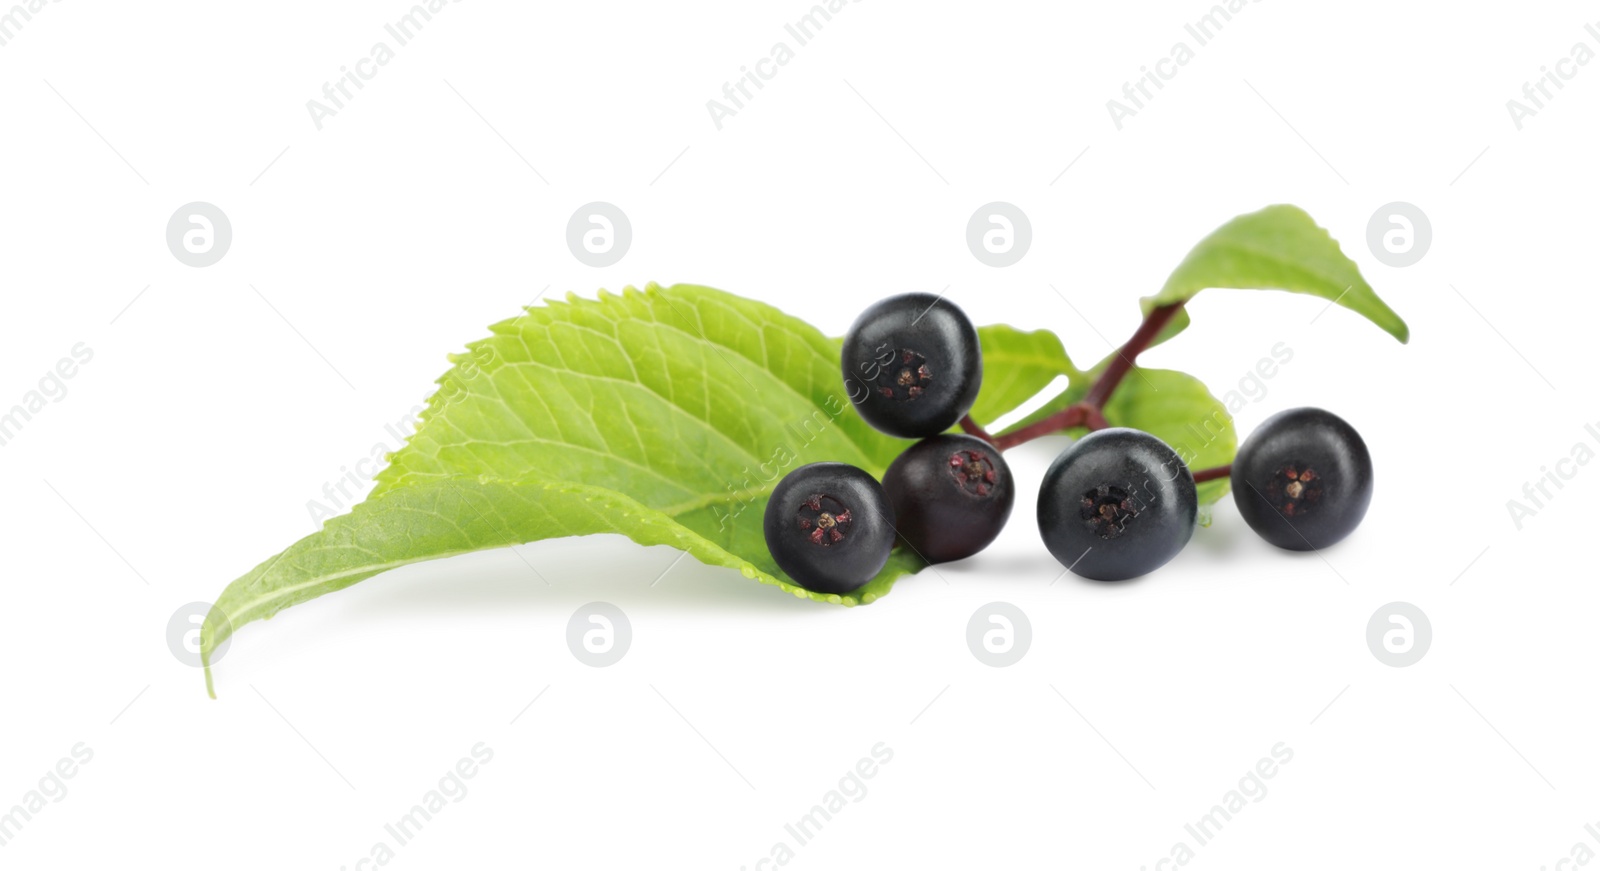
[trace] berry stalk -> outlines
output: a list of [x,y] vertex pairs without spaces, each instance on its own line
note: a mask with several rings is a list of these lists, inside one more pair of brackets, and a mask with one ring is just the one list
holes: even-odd
[[1193,472],[1193,477],[1196,484],[1203,483],[1208,481],[1229,478],[1232,470],[1231,464]]
[[1010,433],[995,437],[994,442],[997,448],[1004,450],[1064,429],[1083,426],[1092,431],[1107,428],[1109,425],[1100,409],[1089,405],[1085,402],[1079,402],[1035,423]]
[[996,439],[974,420],[968,415],[964,415],[958,423],[964,432],[980,439],[991,445],[996,444]]
[[[1103,408],[1122,381],[1133,368],[1137,357],[1152,344],[1154,340],[1182,307],[1184,303],[1178,302],[1153,309],[1080,401],[1046,418],[1011,433],[990,438],[997,448],[1004,450],[1060,430],[1082,426],[1092,431],[1106,428],[1108,424],[1103,413]],[[969,433],[976,435],[983,432],[979,427],[977,432],[967,429]],[[968,428],[965,420],[962,427]]]
[[1154,308],[1133,335],[1124,345],[1086,395],[1082,403],[1101,410],[1133,366],[1138,355],[1148,348],[1161,331],[1183,306],[1183,302],[1178,302]]

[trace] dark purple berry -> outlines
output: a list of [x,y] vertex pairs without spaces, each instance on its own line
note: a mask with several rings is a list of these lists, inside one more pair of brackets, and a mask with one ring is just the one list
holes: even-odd
[[1329,547],[1352,533],[1364,518],[1373,490],[1372,460],[1363,439],[1346,421],[1325,410],[1307,407],[1283,411],[1267,419],[1241,444],[1231,470],[1231,484],[1238,511],[1252,529],[1266,541],[1281,548],[1304,551]]
[[916,552],[933,563],[964,559],[986,548],[998,535],[1010,516],[1015,494],[1011,473],[1000,453],[988,443],[972,436],[949,434],[924,439],[907,449],[889,466],[882,483],[893,509],[898,532]]
[[780,481],[769,498],[764,517],[764,533],[769,552],[777,564],[796,584],[818,593],[843,594],[855,590],[877,575],[886,563],[896,539],[892,509],[880,484],[864,471],[843,463],[814,463],[796,468]]
[[1038,524],[1046,547],[1063,566],[1081,576],[1096,580],[1122,580],[1146,574],[1170,561],[1192,537],[1198,510],[1196,490],[1191,471],[1173,449],[1157,437],[1138,430],[1115,428],[1089,433],[1059,454],[1044,476],[1038,501]]
[[976,330],[961,309],[947,299],[926,293],[910,293],[882,299],[862,313],[847,332],[841,355],[842,372],[847,391],[864,420],[887,434],[905,438],[923,438],[947,431],[970,409],[978,394],[982,378],[981,354]]

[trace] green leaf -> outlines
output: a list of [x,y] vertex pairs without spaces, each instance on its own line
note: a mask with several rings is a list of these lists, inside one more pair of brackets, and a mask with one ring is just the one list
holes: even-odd
[[202,658],[207,662],[218,644],[245,624],[401,565],[472,551],[563,536],[615,531],[643,544],[669,544],[800,596],[847,605],[871,602],[921,563],[901,553],[870,584],[846,596],[810,593],[791,583],[770,560],[760,528],[767,493],[796,465],[823,460],[850,462],[878,477],[906,443],[871,430],[855,412],[844,390],[835,344],[812,327],[769,306],[702,286],[651,287],[547,304],[491,327],[490,335],[455,357],[408,444],[391,457],[366,502],[227,586],[202,629]]
[[546,538],[618,532],[644,545],[666,545],[681,549],[705,563],[738,569],[744,576],[775,585],[793,594],[845,604],[870,603],[887,592],[898,576],[922,568],[919,558],[898,549],[881,575],[847,597],[810,593],[785,581],[760,540],[759,507],[743,516],[756,517],[755,528],[740,522],[725,547],[694,530],[692,521],[650,507],[610,489],[578,483],[527,483],[484,478],[441,479],[395,489],[358,505],[350,514],[331,519],[321,531],[305,538],[229,585],[213,608],[201,630],[208,692],[213,690],[209,661],[212,652],[238,627],[403,565]]
[[379,475],[373,495],[432,478],[487,474],[511,480],[569,480],[599,483],[659,508],[747,488],[741,476],[755,477],[785,446],[808,462],[823,457],[881,472],[905,444],[876,432],[854,413],[840,375],[836,345],[810,326],[764,304],[701,286],[650,287],[643,292],[629,289],[620,296],[602,292],[597,302],[569,296],[490,327],[491,337],[470,344],[440,383],[414,436]]
[[1008,325],[983,326],[978,330],[983,358],[983,386],[970,414],[975,421],[986,426],[1036,395],[1060,375],[1079,380],[1083,374],[1072,364],[1058,336],[1047,330],[1024,332]]
[[[1273,289],[1317,296],[1361,314],[1403,343],[1409,340],[1409,329],[1403,320],[1381,300],[1333,238],[1304,211],[1291,205],[1275,205],[1232,219],[1197,244],[1173,272],[1159,293],[1140,300],[1145,315],[1158,306],[1187,301],[1206,288]],[[1189,323],[1186,311],[1180,311],[1156,341],[1160,342],[1182,331]]]

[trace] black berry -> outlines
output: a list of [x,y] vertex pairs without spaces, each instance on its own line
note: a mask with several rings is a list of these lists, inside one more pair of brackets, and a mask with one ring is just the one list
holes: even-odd
[[998,536],[1010,515],[1015,494],[1011,473],[1000,453],[985,441],[971,436],[948,434],[925,439],[908,448],[889,466],[882,484],[892,506],[898,532],[914,550],[933,563],[964,559],[984,549]]
[[1154,436],[1138,430],[1116,428],[1090,433],[1064,450],[1049,467],[1042,482],[1038,505],[1038,526],[1047,549],[1064,566],[1081,576],[1096,580],[1122,580],[1146,574],[1170,561],[1191,538],[1199,511],[1192,472],[1171,447]]
[[1299,407],[1272,415],[1245,440],[1232,464],[1231,481],[1235,503],[1242,517],[1260,537],[1281,548],[1304,551],[1325,548],[1345,538],[1362,522],[1374,489],[1371,457],[1362,438],[1346,421],[1323,409]]
[[910,293],[882,299],[861,314],[847,333],[842,350],[842,374],[851,398],[866,421],[883,432],[905,438],[924,438],[946,431],[965,415],[976,399],[982,379],[981,354],[976,329],[959,307],[944,298],[924,293]]
[[764,518],[764,533],[769,552],[780,568],[801,586],[818,593],[845,594],[863,585],[884,568],[896,538],[892,509],[880,484],[863,470],[843,463],[814,463],[796,468],[781,480],[769,498]]

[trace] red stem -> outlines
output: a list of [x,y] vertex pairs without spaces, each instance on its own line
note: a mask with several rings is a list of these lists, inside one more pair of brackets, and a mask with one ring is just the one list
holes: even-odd
[[1134,334],[1124,345],[1086,395],[1083,402],[1091,407],[1102,409],[1122,380],[1134,366],[1134,362],[1141,353],[1148,348],[1160,332],[1184,304],[1180,302],[1157,307],[1152,310]]
[[1194,472],[1193,477],[1196,484],[1231,477],[1231,465],[1224,465]]
[[1149,347],[1161,331],[1183,306],[1182,301],[1153,309],[1095,382],[1081,401],[1035,423],[992,439],[996,447],[1003,450],[1064,429],[1082,426],[1092,431],[1105,428],[1109,425],[1103,414],[1103,408],[1121,382],[1132,369],[1138,356]]
[[1046,418],[1012,432],[996,437],[995,444],[997,448],[1003,451],[1036,438],[1051,434],[1060,430],[1081,426],[1085,426],[1092,430],[1104,428],[1107,424],[1103,416],[1097,409],[1093,409],[1082,403],[1076,403]]
[[981,439],[991,445],[996,445],[996,439],[992,436],[980,425],[975,422],[969,415],[964,415],[959,422],[962,429],[968,434]]

